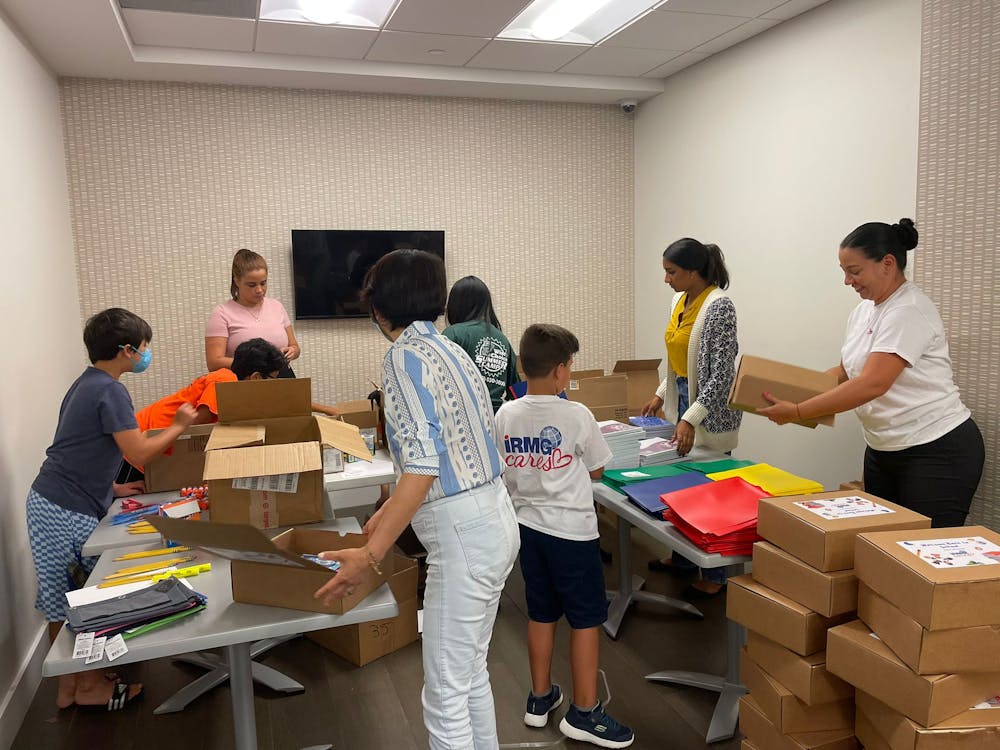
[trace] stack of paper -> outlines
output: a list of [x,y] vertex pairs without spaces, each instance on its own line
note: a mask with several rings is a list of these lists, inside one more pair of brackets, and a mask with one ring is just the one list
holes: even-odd
[[602,478],[603,483],[619,492],[624,492],[623,487],[629,485],[669,476],[674,476],[685,473],[685,471],[670,465],[658,465],[645,467],[624,469],[614,469],[606,470]]
[[669,440],[663,438],[655,437],[639,441],[639,466],[646,466],[661,465],[673,460],[679,458],[675,444]]
[[677,471],[675,474],[633,484],[624,485],[621,489],[636,506],[661,519],[664,513],[664,498],[670,497],[676,491],[712,482],[703,475],[692,472]]
[[631,468],[639,466],[639,441],[644,435],[644,429],[612,420],[598,422],[601,432],[613,455],[612,460],[604,467],[608,469]]
[[[717,481],[712,481],[662,495],[661,499],[667,506],[663,516],[697,546],[707,552],[731,556],[751,554],[753,543],[761,539],[756,533],[757,515],[757,505],[760,498],[770,496],[766,492],[738,477]],[[694,476],[705,476],[695,472],[689,472]]]
[[698,460],[699,457],[694,455],[696,448],[687,458],[692,460],[676,463],[675,467],[688,471],[693,471],[708,475],[733,469],[755,465],[757,461],[741,459],[734,459],[730,458],[707,460]]
[[654,416],[634,416],[629,418],[630,425],[641,427],[645,432],[646,438],[657,438],[668,439],[672,437],[674,429],[674,424],[662,418]]
[[707,474],[710,479],[717,481],[734,477],[740,477],[764,490],[772,496],[791,496],[823,492],[823,485],[813,480],[798,476],[784,470],[776,468],[765,463],[758,463],[750,466]]

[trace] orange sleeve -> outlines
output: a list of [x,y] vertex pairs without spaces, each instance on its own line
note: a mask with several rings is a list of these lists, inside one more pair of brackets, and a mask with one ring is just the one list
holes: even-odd
[[223,368],[212,372],[205,376],[205,387],[197,401],[193,405],[197,408],[201,406],[206,406],[214,415],[218,416],[218,409],[216,389],[216,383],[221,382],[235,382],[239,379],[231,370]]

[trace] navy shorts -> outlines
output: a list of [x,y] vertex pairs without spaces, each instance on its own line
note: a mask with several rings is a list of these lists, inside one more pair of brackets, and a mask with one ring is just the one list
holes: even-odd
[[557,622],[564,614],[572,629],[585,629],[601,625],[606,621],[608,608],[599,539],[583,541],[562,539],[519,524],[521,542],[520,565],[525,583],[527,608],[530,620],[542,623]]

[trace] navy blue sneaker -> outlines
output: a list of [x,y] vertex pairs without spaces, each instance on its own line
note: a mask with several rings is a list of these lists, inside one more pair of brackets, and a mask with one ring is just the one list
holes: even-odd
[[546,726],[549,714],[563,703],[563,697],[559,685],[553,684],[549,693],[545,696],[537,697],[530,693],[527,702],[526,712],[524,716],[524,723],[528,726],[539,728]]
[[583,712],[576,706],[571,704],[570,709],[559,725],[560,732],[569,738],[593,744],[607,748],[624,748],[633,744],[634,734],[631,729],[623,725],[607,714],[602,704],[598,703],[597,707],[589,712]]

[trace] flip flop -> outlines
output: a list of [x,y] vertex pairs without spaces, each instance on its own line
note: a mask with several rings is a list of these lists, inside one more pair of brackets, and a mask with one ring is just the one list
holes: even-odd
[[124,682],[117,682],[114,687],[111,698],[105,704],[92,704],[94,705],[74,704],[81,708],[111,711],[116,711],[124,708],[128,705],[141,699],[145,693],[143,688],[135,695],[130,697],[129,695],[132,684]]

